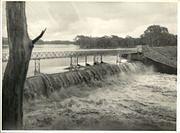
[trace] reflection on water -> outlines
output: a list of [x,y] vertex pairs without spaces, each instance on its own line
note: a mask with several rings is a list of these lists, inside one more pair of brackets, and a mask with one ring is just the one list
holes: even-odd
[[[43,73],[59,73],[57,72],[68,71],[63,68],[65,68],[70,65],[70,58],[59,58],[57,59],[49,59],[41,60],[40,63],[40,67],[41,65],[40,71]],[[61,45],[48,44],[46,45],[35,45],[33,52],[45,52],[52,51],[72,51],[79,50],[79,46],[71,44],[67,45],[59,44]],[[35,63],[32,59],[30,62],[27,76],[33,76],[34,74],[34,67]],[[103,60],[104,62],[113,63],[113,65],[116,61],[116,57],[114,56],[103,56]],[[84,65],[85,59],[84,57],[79,57],[78,61],[80,65]],[[93,56],[88,56],[87,58],[88,64],[93,64]],[[3,73],[4,73],[6,65],[7,62],[3,62],[2,69]],[[3,48],[3,52],[8,52],[8,48]],[[76,59],[77,58],[73,58],[73,61],[75,65]]]
[[[53,73],[60,72],[62,71],[64,67],[69,65],[69,60],[71,59],[66,58],[62,58],[60,59],[53,59],[41,60],[40,64],[41,66],[41,72],[46,73]],[[34,50],[33,48],[33,52],[40,52],[57,51],[64,51],[73,50],[77,50],[80,48],[76,45],[70,44],[66,45],[60,44],[61,45],[56,44],[58,45],[50,44],[46,44],[44,45],[35,45]],[[31,76],[34,75],[34,67],[35,63],[32,59],[30,62],[27,76]],[[4,73],[7,62],[3,62],[2,67],[2,72]],[[9,52],[8,47],[3,47],[3,52]]]

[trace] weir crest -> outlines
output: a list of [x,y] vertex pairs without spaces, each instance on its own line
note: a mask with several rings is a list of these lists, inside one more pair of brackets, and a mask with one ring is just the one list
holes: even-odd
[[85,67],[85,68],[81,70],[77,70],[60,73],[52,74],[41,74],[31,77],[27,78],[24,88],[24,96],[25,100],[28,100],[41,97],[49,97],[50,94],[55,91],[59,91],[62,89],[68,88],[68,87],[84,83],[88,84],[93,81],[97,81],[105,79],[109,77],[109,76],[116,75],[123,73],[123,74],[134,73],[134,74],[152,71],[152,68],[145,66],[143,63],[139,62],[126,62],[118,65],[103,63],[97,65]]

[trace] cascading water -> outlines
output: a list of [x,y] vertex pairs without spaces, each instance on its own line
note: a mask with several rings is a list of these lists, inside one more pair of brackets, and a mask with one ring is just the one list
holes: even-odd
[[[149,67],[147,68],[146,66],[139,62],[135,62],[129,63],[130,62],[127,62],[123,63],[118,64],[120,65],[115,65],[103,63],[98,65],[87,67],[83,70],[78,70],[61,73],[55,74],[41,74],[32,78],[27,79],[24,90],[25,98],[33,98],[36,96],[40,97],[41,93],[47,97],[54,91],[59,90],[62,88],[66,88],[71,86],[76,85],[83,83],[83,82],[88,84],[92,81],[97,80],[102,80],[112,75],[116,75],[120,73],[133,73],[146,72],[150,71],[147,69],[151,69],[152,70],[153,69]],[[34,96],[32,96],[33,94],[34,92]],[[39,83],[38,81],[39,79]],[[39,94],[38,92],[39,90]]]
[[[25,97],[27,97],[30,93],[34,99],[24,103],[24,129],[82,129],[121,130],[175,130],[176,126],[176,83],[177,79],[176,75],[172,75],[159,73],[153,71],[153,67],[148,67],[139,62],[131,62],[133,63],[126,62],[118,65],[102,64],[89,67],[83,70],[67,72],[59,74],[43,75],[28,79],[25,86]],[[41,99],[36,98],[44,95],[46,84],[52,85],[54,91],[49,94],[49,98]]]

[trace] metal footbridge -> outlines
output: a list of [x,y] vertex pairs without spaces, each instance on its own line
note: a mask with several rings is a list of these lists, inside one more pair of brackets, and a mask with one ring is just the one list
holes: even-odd
[[[69,51],[65,51],[41,52],[32,52],[31,59],[35,61],[35,65],[34,73],[35,75],[39,73],[40,73],[40,60],[47,59],[64,58],[70,58],[70,65],[69,69],[72,70],[81,68],[78,61],[79,57],[85,57],[84,59],[85,65],[88,65],[87,57],[89,56],[93,56],[93,60],[94,64],[96,63],[103,62],[103,56],[112,55],[116,56],[116,63],[119,63],[121,59],[121,55],[126,54],[126,55],[130,55],[133,53],[141,52],[140,51],[140,49],[136,48],[123,48],[119,49],[87,49],[83,50]],[[9,57],[9,54],[7,53],[3,53],[2,56],[2,60],[3,62],[7,62]]]
[[[130,48],[110,49],[90,49],[71,51],[67,51],[39,52],[32,52],[31,59],[35,61],[35,68],[34,73],[40,73],[40,60],[46,59],[65,58],[70,58],[70,69],[78,69],[79,67],[79,63],[78,61],[79,57],[85,57],[84,60],[85,64],[87,64],[87,57],[89,56],[93,56],[93,62],[96,63],[103,62],[103,56],[111,56],[111,55],[116,57],[116,62],[117,64],[121,62],[121,57],[123,57],[123,55],[127,55],[127,59],[130,58],[131,60],[131,55],[138,53],[142,53],[143,55],[143,57],[148,58],[156,62],[158,62],[172,67],[177,68],[177,59],[173,59],[178,57],[171,57],[171,54],[167,54],[169,53],[168,50],[175,49],[177,48],[175,47],[151,47],[143,46],[143,48],[140,44],[139,47],[134,48]],[[7,63],[9,55],[8,53],[3,53],[2,56],[2,61]],[[75,59],[75,63],[74,61]]]
[[[136,48],[123,48],[119,49],[91,49],[71,51],[63,51],[47,52],[32,52],[31,59],[32,60],[50,59],[59,58],[69,58],[74,57],[91,56],[102,55],[102,56],[106,55],[110,55],[125,54],[137,53],[138,51],[138,49]],[[2,54],[2,60],[3,62],[7,62],[8,60],[9,55],[7,52]]]

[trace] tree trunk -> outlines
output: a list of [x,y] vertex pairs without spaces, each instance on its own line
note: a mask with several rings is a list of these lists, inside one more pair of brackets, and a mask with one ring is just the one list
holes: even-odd
[[[7,28],[9,47],[9,58],[5,71],[3,81],[2,91],[3,117],[2,121],[3,121],[2,125],[4,130],[11,129],[22,129],[23,125],[23,92],[24,84],[26,77],[29,63],[31,56],[33,45],[37,40],[33,42],[29,37],[27,31],[27,27],[25,11],[25,2],[6,2],[6,12],[7,24]],[[43,33],[45,32],[44,30]]]

